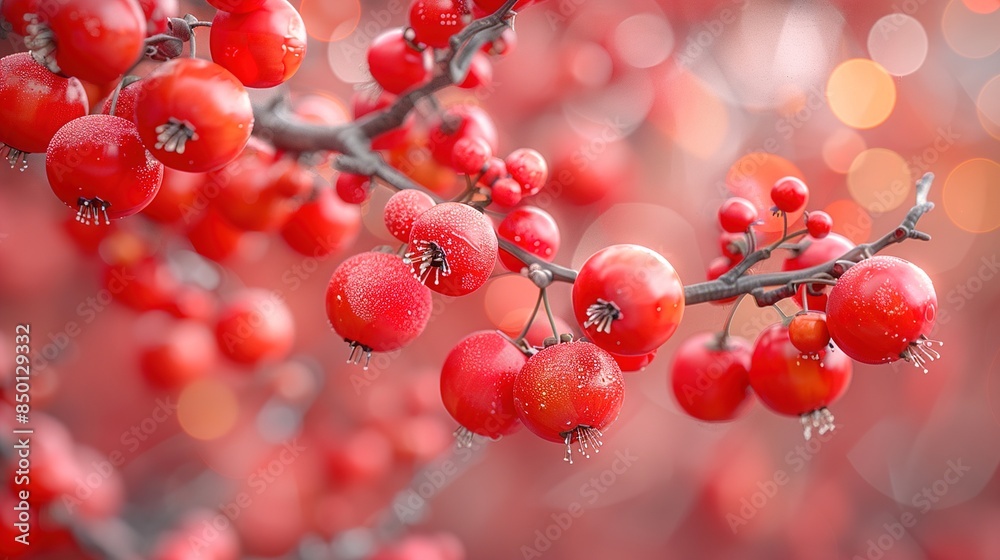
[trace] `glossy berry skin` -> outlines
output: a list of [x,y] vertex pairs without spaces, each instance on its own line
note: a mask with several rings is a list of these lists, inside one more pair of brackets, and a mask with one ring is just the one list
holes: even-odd
[[409,23],[415,34],[415,41],[436,48],[445,48],[449,46],[449,39],[464,28],[468,20],[468,9],[465,0],[413,0],[410,5],[409,16]]
[[790,214],[801,210],[806,204],[808,197],[808,188],[803,181],[794,176],[790,176],[779,180],[772,189],[770,195],[772,200],[779,210]]
[[510,177],[503,177],[494,182],[490,190],[491,202],[497,206],[504,208],[511,208],[518,204],[522,199],[522,186]]
[[428,133],[428,146],[434,158],[439,164],[447,166],[451,165],[453,152],[455,144],[460,138],[479,138],[485,141],[493,154],[498,153],[499,137],[496,127],[491,117],[480,107],[474,105],[460,104],[447,107],[439,119],[433,123]]
[[789,324],[789,337],[793,345],[802,352],[808,354],[818,352],[826,348],[830,341],[830,335],[825,314],[820,312],[805,312],[794,315]]
[[[525,206],[515,209],[508,213],[501,222],[497,229],[498,238],[504,239],[547,262],[552,262],[560,246],[560,232],[557,224],[549,213],[537,207],[531,206]],[[500,260],[504,267],[513,272],[518,272],[525,266],[523,262],[504,250],[500,250],[499,255]]]
[[414,221],[410,234],[408,258],[411,263],[413,274],[431,289],[444,295],[457,296],[469,294],[480,288],[492,273],[497,255],[497,238],[490,220],[479,211],[468,205],[452,202],[446,202],[435,206],[422,214]]
[[[247,90],[230,72],[218,65],[205,60],[185,57],[168,61],[153,70],[142,82],[142,91],[136,107],[136,119],[143,142],[153,155],[168,167],[189,172],[202,172],[216,169],[236,159],[249,141],[254,121],[252,108]],[[193,129],[193,135],[180,148],[163,141],[162,127],[172,122],[182,124],[186,130]]]
[[78,78],[63,78],[52,73],[34,61],[28,53],[18,53],[0,58],[0,143],[22,152],[37,153],[44,152],[55,133],[65,124],[88,113],[89,106],[86,91]]
[[838,349],[825,349],[813,354],[802,354],[790,341],[787,327],[778,322],[764,329],[755,342],[749,373],[750,386],[768,408],[780,414],[798,416],[829,406],[846,391],[852,377],[852,363],[846,354]]
[[752,223],[757,220],[757,209],[751,202],[743,198],[737,197],[732,197],[723,202],[718,213],[718,221],[723,230],[727,232],[737,234],[746,232]]
[[713,422],[732,420],[744,413],[752,401],[748,371],[750,367],[752,350],[749,342],[739,337],[727,336],[723,342],[717,333],[706,332],[688,337],[676,351],[670,370],[671,386],[674,396],[686,413],[699,420]]
[[816,239],[822,239],[831,233],[833,223],[832,218],[828,213],[820,211],[813,211],[808,213],[806,220],[806,227],[810,236]]
[[[836,233],[831,233],[822,239],[808,239],[809,246],[804,250],[782,262],[782,271],[794,271],[819,265],[841,257],[856,246],[850,240]],[[829,288],[822,284],[814,284],[813,288],[818,291],[824,292],[819,295],[808,294],[806,286],[802,286],[793,297],[794,301],[803,307],[803,296],[807,298],[806,302],[809,310],[822,311],[826,310]]]
[[233,361],[245,365],[251,365],[266,361],[277,361],[286,357],[291,349],[295,336],[295,326],[291,312],[278,294],[264,289],[249,289],[241,293],[221,310],[215,328],[216,339],[220,352]]
[[910,344],[929,334],[934,325],[938,304],[933,284],[925,272],[908,261],[894,257],[877,255],[854,265],[841,276],[830,292],[827,308],[828,321],[831,338],[844,353],[859,362],[871,364],[888,363],[898,360]]
[[410,268],[398,256],[388,253],[366,252],[349,257],[338,266],[332,275],[326,294],[326,311],[332,326],[339,336],[375,351],[391,351],[407,345],[423,331],[430,316],[432,300],[430,291],[414,279]]
[[70,121],[54,135],[46,153],[46,172],[51,189],[66,205],[79,211],[78,216],[85,223],[120,218],[137,213],[149,204],[160,188],[163,174],[163,165],[154,159],[144,147],[133,122],[115,116],[95,114]]
[[412,88],[420,86],[430,80],[432,73],[432,56],[429,50],[419,50],[408,44],[404,37],[404,29],[399,28],[389,30],[376,37],[369,46],[367,57],[370,73],[377,83],[387,92],[398,95]]
[[543,156],[535,150],[527,148],[521,148],[510,153],[505,159],[506,168],[513,179],[522,186],[522,196],[531,196],[540,191],[548,179],[548,166]]
[[315,257],[323,257],[342,251],[351,245],[358,236],[361,226],[361,217],[358,208],[343,202],[329,188],[319,189],[313,199],[302,204],[288,219],[282,226],[280,232],[282,237],[288,246],[300,254]]
[[463,427],[474,433],[492,438],[496,438],[514,432],[519,426],[518,416],[514,405],[513,390],[515,379],[527,360],[524,354],[508,340],[495,331],[479,331],[466,336],[449,353],[442,367],[440,384],[442,400],[449,414]]
[[175,17],[180,17],[179,12],[178,0],[137,0],[140,6],[146,19],[146,35],[150,36],[160,33],[165,33],[168,29],[168,18]]
[[219,10],[235,13],[247,13],[258,9],[265,5],[268,0],[205,0],[212,6]]
[[494,157],[490,157],[487,161],[479,179],[478,184],[482,186],[491,187],[499,180],[508,176],[506,165],[502,159]]
[[44,57],[51,70],[95,84],[108,84],[120,78],[143,55],[147,24],[145,15],[135,0],[75,0],[49,3],[39,6],[38,14],[40,22],[51,30],[54,37],[54,52],[43,56],[44,48],[31,45],[30,37],[25,41],[38,57]]
[[487,163],[493,154],[491,147],[483,138],[475,137],[470,137],[466,138],[462,138],[455,142],[452,151],[452,166],[457,171],[469,175],[473,175],[479,173]]
[[28,34],[27,26],[29,22],[23,18],[25,15],[33,13],[37,10],[37,0],[4,0],[0,2],[0,16],[11,25],[11,29],[14,33],[23,37]]
[[335,184],[335,189],[338,196],[341,200],[350,204],[360,205],[368,199],[371,191],[371,183],[369,177],[365,176],[348,173],[341,173],[337,178]]
[[[586,336],[600,347],[617,354],[637,355],[651,352],[668,340],[680,323],[684,308],[683,286],[675,270],[665,258],[650,249],[636,245],[613,245],[597,252],[584,263],[573,286],[572,300],[575,316]],[[611,320],[602,328],[601,314],[594,314],[595,306]],[[613,312],[612,305],[619,311]]]
[[644,370],[652,361],[655,358],[657,351],[656,350],[644,355],[623,355],[610,353],[624,374],[625,373],[636,372]]
[[527,361],[515,379],[513,394],[515,407],[519,417],[528,429],[540,437],[549,441],[562,442],[579,427],[590,427],[602,431],[617,418],[623,402],[624,390],[624,378],[618,365],[609,353],[589,342],[578,341],[556,344],[541,350]]
[[391,235],[401,241],[408,243],[413,224],[418,217],[435,205],[434,201],[427,193],[414,189],[406,189],[395,193],[386,203],[383,214],[384,222]]
[[247,87],[260,88],[272,87],[285,82],[296,72],[304,60],[307,38],[305,25],[297,10],[286,0],[266,0],[259,9],[241,14],[219,11],[213,19],[210,36],[210,46],[213,61],[227,69]]
[[[141,84],[137,81],[126,86],[121,89],[115,107],[114,115],[136,122],[135,107],[141,91]],[[112,95],[107,97],[102,105],[101,112],[105,114],[111,114],[112,104],[114,100],[114,96]]]

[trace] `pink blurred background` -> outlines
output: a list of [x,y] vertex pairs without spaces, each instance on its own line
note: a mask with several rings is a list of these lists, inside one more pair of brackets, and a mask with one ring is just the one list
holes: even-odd
[[[137,216],[122,223],[96,251],[85,250],[63,225],[73,214],[50,193],[38,155],[25,173],[0,168],[0,324],[11,340],[0,345],[5,382],[11,375],[14,324],[31,323],[34,350],[47,359],[34,372],[35,407],[64,424],[89,455],[74,475],[77,485],[97,473],[95,512],[73,512],[77,530],[126,544],[145,558],[161,534],[195,509],[235,520],[221,524],[240,537],[242,557],[353,558],[407,535],[439,554],[404,558],[512,558],[1000,559],[1000,317],[1000,3],[995,0],[780,2],[754,0],[694,3],[635,0],[545,0],[516,16],[517,48],[496,62],[492,88],[443,92],[442,103],[469,101],[487,106],[500,128],[502,154],[523,146],[539,149],[555,168],[550,186],[532,201],[557,217],[564,241],[555,262],[578,267],[593,251],[613,243],[640,243],[663,253],[687,284],[704,280],[705,265],[718,254],[715,216],[731,167],[752,176],[775,155],[793,162],[810,186],[809,208],[829,211],[838,232],[859,243],[895,228],[913,202],[912,182],[928,170],[937,176],[929,198],[938,206],[919,223],[934,240],[893,246],[887,251],[921,266],[934,280],[941,308],[934,336],[946,343],[927,375],[909,365],[855,366],[852,388],[834,407],[838,429],[806,445],[796,419],[776,416],[758,405],[734,423],[707,425],[685,416],[668,390],[667,372],[674,349],[685,336],[721,327],[729,307],[692,305],[678,332],[643,372],[628,374],[624,408],[598,455],[567,465],[559,447],[525,432],[467,450],[451,450],[452,422],[439,402],[437,373],[450,346],[474,330],[514,326],[536,298],[527,279],[505,275],[463,300],[436,297],[434,317],[421,339],[403,351],[375,357],[368,372],[344,363],[348,349],[329,329],[321,299],[331,272],[346,255],[389,242],[379,211],[389,194],[382,188],[362,210],[363,229],[354,246],[327,259],[302,258],[273,235],[247,233],[236,253],[221,264],[196,256],[185,239]],[[180,392],[152,389],[138,372],[138,350],[173,321],[159,313],[137,313],[107,296],[102,279],[108,255],[147,243],[182,278],[223,298],[242,287],[261,287],[282,295],[293,312],[297,331],[292,361],[249,369],[220,361],[210,378]],[[386,27],[405,24],[405,3],[303,0],[298,5],[311,35],[308,60],[283,91],[327,93],[345,107],[354,87],[365,82],[364,44]],[[778,315],[743,303],[732,331],[751,340]],[[568,286],[553,288],[556,315],[571,319]],[[422,177],[448,185],[455,177],[431,169]],[[207,5],[187,1],[181,7],[210,18]],[[101,465],[119,456],[114,475],[103,475]],[[780,267],[777,257],[759,270]]]

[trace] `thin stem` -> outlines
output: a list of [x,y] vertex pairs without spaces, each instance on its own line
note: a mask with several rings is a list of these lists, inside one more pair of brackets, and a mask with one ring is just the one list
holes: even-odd
[[547,292],[547,289],[543,288],[540,292],[541,292],[541,297],[544,304],[546,314],[554,337],[558,338],[560,334],[556,325],[554,317],[550,304]]
[[748,294],[741,294],[734,303],[728,314],[722,329],[719,339],[719,345],[724,348],[728,339],[731,335],[731,327],[736,313],[740,305],[746,296]]
[[[514,341],[517,346],[524,340],[539,310],[545,295],[545,290],[541,289],[535,303],[533,310],[525,324],[522,330]],[[546,308],[547,306],[547,300],[546,302]]]

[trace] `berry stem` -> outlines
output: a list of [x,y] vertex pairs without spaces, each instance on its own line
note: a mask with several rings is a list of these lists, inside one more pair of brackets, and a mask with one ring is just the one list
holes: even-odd
[[[514,341],[515,345],[520,345],[525,338],[541,306],[545,293],[545,289],[540,289],[532,312],[526,322],[522,330]],[[558,337],[558,334],[554,335]]]
[[554,337],[558,338],[560,334],[556,325],[554,316],[550,304],[546,287],[540,290],[540,296],[544,304],[545,311]]

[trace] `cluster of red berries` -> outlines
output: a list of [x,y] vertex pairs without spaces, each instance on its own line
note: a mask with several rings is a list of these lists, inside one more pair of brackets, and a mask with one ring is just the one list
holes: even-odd
[[[912,264],[894,257],[873,256],[851,267],[836,281],[829,277],[802,283],[793,297],[803,310],[764,329],[753,344],[728,333],[703,333],[687,339],[677,351],[671,369],[671,386],[680,405],[693,417],[707,421],[728,421],[743,413],[755,393],[766,406],[777,413],[801,417],[807,439],[815,428],[822,434],[834,427],[832,415],[826,408],[844,394],[851,380],[852,361],[875,364],[904,359],[920,367],[940,356],[932,347],[938,343],[927,338],[934,324],[937,304],[934,288],[924,272]],[[818,211],[804,213],[804,230],[785,233],[772,247],[804,237],[782,264],[785,271],[808,269],[846,255],[855,245],[832,231],[833,221],[827,213]],[[744,198],[733,197],[723,202],[718,213],[724,256],[709,263],[709,280],[721,277],[754,250],[758,241],[753,228],[763,210]],[[799,178],[787,177],[776,182],[771,191],[774,212],[786,215],[803,210],[808,198],[808,188]]]

